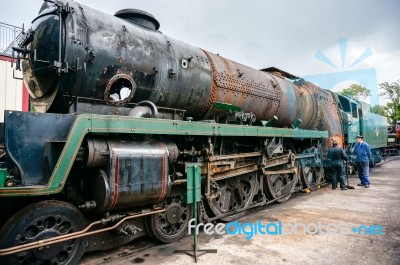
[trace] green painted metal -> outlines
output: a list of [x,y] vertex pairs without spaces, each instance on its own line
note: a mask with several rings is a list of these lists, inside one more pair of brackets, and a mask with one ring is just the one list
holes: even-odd
[[310,138],[328,138],[328,131],[299,130],[294,130],[286,128],[273,128],[269,127],[238,125],[211,123],[199,122],[194,122],[167,120],[158,119],[132,118],[125,116],[112,116],[95,115],[91,116],[93,124],[92,132],[107,133],[125,133],[148,134],[177,135],[216,136],[246,136],[269,137],[284,137],[309,139]]
[[233,104],[228,104],[220,102],[214,102],[213,104],[213,108],[215,109],[222,110],[226,112],[237,112],[241,111],[241,108],[239,106],[231,105]]
[[61,192],[76,156],[79,149],[86,134],[92,130],[92,117],[88,113],[77,117],[69,133],[66,143],[55,167],[47,185],[41,185],[18,187],[7,187],[0,190],[0,197],[29,196],[52,194]]
[[278,120],[278,117],[274,115],[270,120],[266,121],[261,120],[261,122],[264,127],[268,127],[273,125],[274,122]]
[[387,127],[388,125],[386,117],[376,114],[371,112],[371,108],[370,105],[364,102],[360,101],[359,103],[361,107],[363,115],[360,119],[360,134],[364,136],[364,140],[370,145],[371,149],[378,148],[387,147]]
[[198,223],[197,224],[198,214],[197,203],[201,201],[201,168],[200,164],[196,163],[187,163],[185,171],[187,178],[187,194],[186,198],[188,204],[193,204],[193,210],[194,230],[192,231],[193,235],[193,249],[187,250],[174,250],[174,253],[184,253],[194,257],[196,263],[198,256],[207,253],[217,253],[217,249],[198,249],[197,233],[197,229]]
[[138,118],[134,118],[127,116],[117,116],[86,114],[82,114],[77,117],[70,131],[65,145],[47,185],[38,186],[12,187],[8,187],[0,188],[0,197],[7,196],[32,196],[59,193],[63,188],[72,166],[78,151],[86,134],[91,133],[114,133],[137,134],[172,135],[218,136],[270,137],[286,137],[303,139],[316,138],[328,138],[328,131],[296,130],[285,128],[275,128],[256,126],[237,125],[197,122],[155,119]]
[[7,168],[0,168],[0,188],[4,187],[5,185],[6,180],[8,172]]
[[[187,187],[187,196],[186,196],[188,204],[192,204],[201,200],[201,169],[200,164],[194,163],[189,163],[186,165]],[[196,212],[196,208],[194,211]]]
[[354,117],[350,114],[344,113],[345,116],[346,114],[346,119],[342,120],[348,124],[343,124],[344,128],[345,131],[346,129],[348,136],[348,143],[356,143],[356,136],[361,134],[360,131],[360,122],[359,118],[355,117]]
[[362,126],[362,130],[361,134],[364,136],[364,140],[369,144],[371,148],[381,148],[387,146],[387,139],[388,135],[387,130],[387,118],[370,112],[365,114],[361,121]]
[[299,127],[299,126],[302,122],[302,120],[301,119],[297,119],[291,126],[292,129],[295,129]]
[[347,135],[347,143],[351,144],[356,142],[356,136],[360,134],[359,112],[358,110],[361,106],[359,102],[346,96],[340,95],[333,93],[335,97],[336,101],[340,108],[340,115],[342,119],[342,123],[343,133]]

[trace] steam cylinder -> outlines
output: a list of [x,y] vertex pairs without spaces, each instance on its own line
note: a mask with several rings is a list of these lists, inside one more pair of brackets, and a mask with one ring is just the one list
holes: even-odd
[[105,139],[87,138],[87,150],[86,167],[98,169],[98,174],[91,174],[85,178],[87,190],[86,195],[88,200],[96,203],[97,210],[104,211],[149,205],[163,201],[169,194],[172,184],[168,174],[169,164],[175,162],[178,155],[178,150],[176,144],[153,141],[151,142],[130,142],[114,139]]

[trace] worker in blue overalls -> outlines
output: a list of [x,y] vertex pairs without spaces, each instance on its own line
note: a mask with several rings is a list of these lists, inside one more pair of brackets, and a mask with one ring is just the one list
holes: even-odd
[[361,182],[357,185],[360,186],[365,186],[365,188],[369,188],[370,187],[369,174],[369,162],[371,158],[371,153],[369,145],[365,142],[364,143],[363,136],[358,134],[357,139],[357,143],[355,146],[356,161],[358,173],[360,181]]
[[337,189],[337,183],[339,179],[339,181],[341,190],[347,190],[344,179],[345,175],[345,167],[343,161],[347,161],[348,157],[347,156],[342,148],[338,146],[338,141],[335,139],[332,143],[333,146],[328,150],[328,155],[327,153],[328,158],[331,162],[332,189]]

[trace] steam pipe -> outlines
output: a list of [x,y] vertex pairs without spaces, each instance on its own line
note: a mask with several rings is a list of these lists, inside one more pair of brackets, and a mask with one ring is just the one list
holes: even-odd
[[103,221],[99,220],[91,223],[83,230],[69,234],[63,235],[42,240],[20,245],[3,249],[0,249],[0,256],[4,256],[14,254],[25,251],[54,244],[70,240],[104,232],[112,230],[116,228],[124,222],[128,220],[153,214],[165,212],[165,209],[158,208],[150,212],[127,216],[122,219],[113,226],[93,231],[87,232],[89,230],[94,226],[103,223]]

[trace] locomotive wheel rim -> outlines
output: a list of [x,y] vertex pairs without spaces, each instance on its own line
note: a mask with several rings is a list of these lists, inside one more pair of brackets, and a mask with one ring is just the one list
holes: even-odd
[[316,184],[320,184],[324,179],[324,169],[321,167],[317,167],[314,169],[316,173]]
[[179,239],[185,235],[187,231],[188,224],[192,216],[192,207],[186,203],[185,196],[185,189],[181,188],[173,188],[173,189],[167,199],[162,202],[158,206],[165,208],[167,210],[165,212],[149,216],[146,221],[146,228],[149,235],[153,238],[165,243],[173,242]]
[[315,183],[315,179],[313,170],[308,166],[306,166],[302,168],[302,170],[304,177],[305,181],[310,184],[314,184]]
[[323,169],[321,168],[315,168],[308,165],[302,165],[300,169],[301,179],[304,187],[307,188],[313,188],[318,185],[320,184],[323,174]]
[[[263,183],[265,194],[269,200],[275,200],[278,202],[282,202],[286,201],[290,198],[295,187],[298,179],[297,175],[293,174],[274,174],[272,175],[268,175],[264,176]],[[296,154],[294,145],[290,140],[284,139],[283,142],[283,149],[285,153],[290,152],[294,155]],[[278,166],[274,169],[278,170],[281,169],[285,169],[285,166],[281,165],[283,166]],[[287,194],[287,196],[283,195]]]
[[[28,206],[20,211],[5,224],[0,234],[2,239],[6,243],[14,246],[29,243],[79,231],[85,226],[86,221],[78,210],[74,207],[64,202],[50,201],[45,201]],[[76,264],[84,253],[83,239],[73,239],[70,240],[18,253],[8,257],[9,264]]]
[[264,188],[266,192],[267,197],[271,200],[275,200],[278,202],[283,202],[289,199],[295,187],[296,183],[296,178],[294,174],[274,174],[272,175],[268,175],[264,177]]
[[[255,194],[257,190],[257,183],[255,174],[250,174],[246,176],[239,176],[228,179],[217,181],[217,185],[219,186],[219,196],[213,197],[209,203],[209,207],[215,216],[217,216],[248,207],[252,202]],[[231,221],[236,219],[245,213],[243,212],[227,217],[220,219],[226,221]]]
[[167,234],[176,234],[180,230],[183,225],[189,218],[187,215],[186,202],[185,202],[183,194],[172,194],[171,197],[168,197],[167,200],[162,203],[162,206],[166,208],[166,211],[158,216],[158,224],[162,231]]

